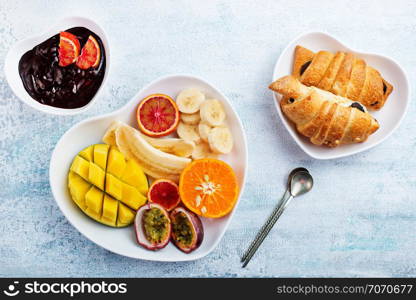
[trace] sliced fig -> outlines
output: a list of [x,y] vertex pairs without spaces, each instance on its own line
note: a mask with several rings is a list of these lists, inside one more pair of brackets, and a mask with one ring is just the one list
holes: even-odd
[[135,229],[137,242],[142,246],[150,250],[158,250],[163,248],[169,243],[171,232],[171,223],[169,215],[165,209],[161,206],[157,204],[153,203],[148,203],[140,208],[137,212],[135,219]]
[[189,253],[197,249],[201,244],[203,240],[204,234],[203,226],[201,221],[197,215],[187,210],[183,207],[176,207],[170,214],[171,224],[172,222],[171,238],[176,247],[180,250],[186,253]]

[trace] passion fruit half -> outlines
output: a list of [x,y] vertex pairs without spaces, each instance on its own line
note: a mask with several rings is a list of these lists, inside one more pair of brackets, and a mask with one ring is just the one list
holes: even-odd
[[204,234],[203,226],[201,221],[197,215],[187,210],[183,207],[176,207],[170,214],[171,223],[172,223],[171,239],[177,248],[185,253],[189,253],[197,249],[201,244],[203,240]]
[[149,250],[158,250],[164,248],[169,242],[171,234],[171,222],[169,216],[167,212],[163,207],[158,204],[152,203],[148,203],[140,208],[137,212],[134,224],[135,228],[137,243]]

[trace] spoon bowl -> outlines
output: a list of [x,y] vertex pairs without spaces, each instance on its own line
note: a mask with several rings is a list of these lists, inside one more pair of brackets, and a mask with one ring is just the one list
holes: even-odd
[[293,176],[297,173],[302,171],[305,172],[309,173],[309,172],[306,168],[300,167],[293,169],[290,173],[287,179],[287,189],[290,190],[290,186]]
[[296,197],[304,194],[312,189],[313,185],[313,179],[309,172],[302,171],[298,171],[291,177],[290,184],[290,194],[294,197]]

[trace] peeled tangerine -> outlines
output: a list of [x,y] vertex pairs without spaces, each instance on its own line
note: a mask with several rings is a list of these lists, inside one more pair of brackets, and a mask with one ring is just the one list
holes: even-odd
[[122,153],[115,147],[102,144],[96,144],[88,147],[80,152],[73,160],[68,176],[68,185],[69,191],[73,200],[83,212],[93,219],[103,224],[114,227],[124,227],[129,225],[133,222],[137,210],[147,202],[148,183],[147,178],[139,165],[133,160],[126,159]]

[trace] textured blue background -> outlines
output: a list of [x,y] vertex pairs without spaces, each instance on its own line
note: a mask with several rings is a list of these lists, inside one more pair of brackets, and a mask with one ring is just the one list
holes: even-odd
[[[416,276],[416,176],[416,125],[414,121],[416,102],[412,102],[404,122],[391,138],[372,150],[347,158],[329,161],[317,161],[306,156],[291,139],[279,120],[273,106],[271,94],[267,89],[276,59],[288,42],[300,33],[311,30],[324,30],[339,37],[351,47],[392,56],[405,68],[414,90],[416,59],[416,3],[411,1],[190,1],[12,1],[0,0],[0,15],[0,276],[163,276],[195,277],[214,276],[228,277],[243,276]],[[183,263],[157,263],[130,259],[110,253],[86,239],[66,221],[52,197],[48,181],[48,170],[50,155],[59,137],[74,124],[88,117],[112,111],[122,106],[144,85],[162,75],[182,72],[201,76],[214,84],[229,97],[242,120],[248,137],[249,169],[246,189],[234,218],[224,238],[214,252],[199,261]],[[14,42],[42,31],[60,18],[70,14],[84,15],[93,18],[103,26],[110,37],[112,56],[112,67],[108,82],[99,100],[89,112],[75,117],[47,116],[26,106],[13,95],[6,82],[3,71],[5,54]],[[282,194],[285,178],[290,169],[301,164],[309,168],[317,181],[312,193],[292,203],[247,269],[240,269],[239,257]]]

